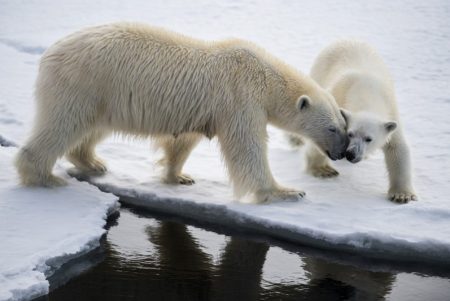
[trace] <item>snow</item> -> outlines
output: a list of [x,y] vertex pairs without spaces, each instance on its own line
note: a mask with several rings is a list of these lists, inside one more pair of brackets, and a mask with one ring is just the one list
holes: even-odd
[[[198,181],[191,187],[174,187],[160,184],[156,162],[160,155],[152,153],[146,141],[112,138],[99,145],[98,153],[108,163],[109,171],[105,176],[88,179],[92,183],[124,197],[123,201],[204,221],[266,233],[279,238],[376,257],[449,264],[450,246],[450,125],[448,121],[450,110],[450,29],[448,25],[450,2],[443,0],[419,2],[413,0],[357,2],[315,1],[189,1],[174,0],[154,1],[74,1],[31,0],[26,2],[0,1],[0,146],[21,145],[30,129],[34,112],[33,85],[41,52],[59,38],[82,27],[118,20],[141,21],[205,39],[219,39],[233,36],[253,41],[290,64],[306,72],[321,49],[336,39],[343,37],[356,37],[371,43],[385,59],[394,76],[401,115],[412,151],[415,174],[414,180],[420,201],[398,206],[386,200],[387,178],[382,155],[378,154],[366,161],[353,165],[343,161],[335,163],[341,176],[328,180],[315,179],[304,173],[303,150],[292,150],[281,131],[270,128],[269,157],[274,176],[281,184],[305,190],[307,197],[298,203],[279,203],[261,206],[238,203],[233,198],[215,140],[203,142],[195,149],[184,170]],[[0,254],[0,300],[11,298],[30,298],[46,292],[47,259],[77,253],[92,246],[103,232],[104,216],[114,203],[114,197],[73,179],[68,187],[52,190],[19,188],[10,162],[16,148],[0,147],[0,239],[2,243]],[[72,168],[67,162],[61,160],[57,172]]]
[[[95,187],[86,183],[81,183],[65,175],[70,182],[70,187],[51,190],[43,188],[25,188],[17,186],[17,176],[12,165],[12,159],[17,149],[13,147],[0,147],[0,210],[0,236],[2,244],[0,251],[0,300],[18,300],[38,296],[48,292],[49,283],[46,279],[55,269],[74,256],[78,255],[98,246],[99,238],[106,232],[103,228],[107,214],[114,210],[117,205],[117,197],[101,192]],[[64,175],[64,171],[58,166],[57,173]]]

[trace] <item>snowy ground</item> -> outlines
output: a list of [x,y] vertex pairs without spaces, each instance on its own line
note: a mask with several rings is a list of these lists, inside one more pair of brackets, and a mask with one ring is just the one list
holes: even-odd
[[[300,202],[258,206],[239,204],[233,200],[215,142],[206,140],[196,149],[186,166],[186,171],[196,178],[197,184],[191,187],[172,187],[161,185],[158,180],[158,171],[154,163],[159,155],[153,154],[145,141],[108,140],[99,147],[99,153],[109,164],[110,171],[106,176],[90,180],[110,191],[137,198],[140,205],[240,227],[255,227],[276,236],[383,257],[449,262],[450,248],[450,125],[447,120],[450,113],[450,2],[443,0],[420,2],[411,0],[358,2],[312,1],[162,1],[20,1],[0,1],[0,145],[9,140],[21,145],[30,129],[34,110],[32,95],[40,54],[60,37],[85,26],[117,20],[142,21],[206,39],[219,39],[232,36],[252,40],[287,62],[307,72],[316,54],[331,41],[341,37],[355,37],[365,40],[378,49],[390,67],[396,81],[399,105],[407,137],[412,147],[415,172],[415,185],[421,201],[398,206],[385,200],[387,181],[381,153],[355,166],[339,161],[340,178],[323,181],[304,174],[302,154],[290,148],[279,131],[270,129],[270,162],[275,176],[282,184],[304,189],[308,197]],[[7,299],[14,288],[17,298],[36,291],[45,292],[42,263],[49,258],[82,250],[88,242],[95,241],[102,232],[103,219],[114,198],[101,194],[91,186],[71,181],[69,187],[51,191],[22,189],[17,187],[11,164],[14,148],[0,148],[0,238],[2,245],[0,256],[0,300]],[[80,237],[64,244],[60,237],[67,238],[74,230]],[[57,231],[46,231],[49,224],[58,224]],[[26,286],[13,276],[28,277]],[[33,244],[19,241],[28,238]]]
[[[14,300],[39,296],[46,293],[49,285],[46,279],[55,269],[74,256],[90,250],[98,245],[98,240],[105,231],[103,228],[107,214],[117,207],[117,197],[99,191],[96,187],[70,179],[70,186],[66,188],[50,190],[42,188],[33,189],[18,187],[15,172],[11,163],[13,156],[16,152],[16,147],[0,147],[0,210],[0,237],[1,241],[0,256],[0,300]],[[62,168],[57,168],[57,172],[64,175]]]

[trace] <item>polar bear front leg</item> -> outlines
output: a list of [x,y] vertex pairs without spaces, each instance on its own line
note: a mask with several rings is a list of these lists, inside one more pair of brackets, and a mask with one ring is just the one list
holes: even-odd
[[393,136],[383,149],[387,168],[389,175],[389,179],[390,185],[388,193],[388,198],[392,201],[398,203],[408,203],[406,202],[417,200],[417,197],[412,186],[412,179],[410,157],[410,153],[409,148],[402,136],[394,133],[395,136]]
[[193,148],[197,145],[201,138],[201,135],[191,133],[189,134],[182,134],[176,138],[172,137],[163,138],[158,140],[159,146],[163,148],[164,153],[164,157],[161,161],[165,169],[163,181],[168,184],[176,184],[191,185],[196,182],[188,175],[182,173],[182,169]]
[[323,154],[319,150],[312,142],[308,142],[306,149],[306,158],[307,172],[311,174],[315,177],[326,178],[335,177],[339,175],[339,172],[332,167],[328,158]]
[[219,140],[224,158],[228,169],[230,179],[232,183],[236,197],[240,198],[248,194],[254,194],[254,203],[268,203],[276,201],[298,201],[306,194],[302,191],[282,187],[276,183],[270,170],[267,158],[267,149],[266,145],[267,135],[265,123],[251,125],[247,123],[243,125],[241,122],[238,128],[232,129],[218,134]]

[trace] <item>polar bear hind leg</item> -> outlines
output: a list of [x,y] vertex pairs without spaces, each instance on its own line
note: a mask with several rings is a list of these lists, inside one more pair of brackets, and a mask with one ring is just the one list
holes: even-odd
[[63,122],[66,124],[58,124],[58,120],[51,120],[55,118],[50,118],[45,122],[39,122],[33,134],[24,147],[21,148],[16,158],[15,163],[22,183],[27,186],[43,186],[47,187],[62,186],[66,184],[64,179],[54,176],[52,173],[53,166],[58,158],[63,156],[66,151],[84,135],[81,127]]
[[93,174],[101,174],[106,173],[107,169],[103,161],[96,156],[95,151],[95,146],[109,134],[99,130],[95,130],[83,138],[80,143],[67,154],[66,158],[79,169],[83,172]]
[[175,138],[173,137],[168,137],[157,139],[157,146],[163,149],[164,153],[164,157],[160,162],[165,168],[163,179],[164,182],[168,184],[176,184],[191,185],[196,182],[188,175],[182,173],[182,170],[185,163],[194,147],[198,144],[202,136],[199,134],[190,133],[188,134],[182,134]]
[[71,104],[78,103],[77,94],[67,95],[62,99],[58,99],[53,95],[49,93],[44,93],[50,90],[40,90],[38,85],[37,96],[38,109],[32,135],[27,142],[19,151],[16,157],[15,163],[21,182],[27,186],[43,186],[48,187],[61,186],[66,184],[64,180],[53,175],[52,170],[57,159],[61,157],[68,151],[78,144],[85,135],[94,128],[93,120],[95,120],[96,110],[91,106],[92,102],[87,102],[86,110],[79,111],[67,109],[72,107]]

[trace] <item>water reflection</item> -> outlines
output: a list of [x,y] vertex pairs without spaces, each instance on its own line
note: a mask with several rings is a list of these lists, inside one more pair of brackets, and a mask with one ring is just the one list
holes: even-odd
[[330,281],[334,283],[345,283],[345,291],[341,291],[338,296],[346,300],[352,296],[351,300],[381,300],[390,292],[392,285],[395,280],[395,275],[387,272],[376,272],[364,270],[351,266],[328,262],[320,259],[310,258],[304,258],[305,264],[304,269],[307,271],[310,278],[309,283],[309,287],[313,287],[324,288],[324,281],[332,285]]
[[187,230],[185,225],[173,222],[160,222],[158,226],[154,228],[150,227],[146,229],[150,240],[156,247],[159,256],[158,261],[158,273],[161,291],[161,297],[165,300],[197,300],[207,300],[211,290],[212,281],[210,273],[212,267],[209,256],[201,250],[193,237]]
[[175,293],[171,299],[176,300],[182,296],[184,300],[258,300],[261,295],[268,299],[272,297],[288,297],[297,300],[347,300],[352,297],[358,300],[377,300],[383,297],[390,291],[391,285],[396,277],[390,273],[365,271],[357,268],[313,258],[304,258],[303,268],[309,277],[308,282],[295,284],[283,283],[277,283],[262,290],[261,285],[263,267],[270,247],[268,243],[254,241],[233,237],[227,242],[218,265],[214,266],[211,262],[210,256],[202,251],[196,240],[189,232],[185,225],[168,221],[160,223],[158,228],[148,228],[149,238],[159,251],[160,256],[161,278],[178,283],[171,291]]
[[[118,225],[112,228],[102,245],[103,252],[96,251],[94,255],[103,259],[99,264],[54,290],[47,296],[39,300],[228,300],[234,301],[241,300],[382,300],[390,293],[396,278],[394,274],[389,272],[374,272],[354,266],[337,263],[311,256],[300,255],[280,249],[276,252],[277,256],[268,256],[269,250],[274,249],[268,242],[234,236],[215,234],[215,239],[205,239],[205,231],[174,221],[142,218],[126,210],[122,210]],[[298,266],[289,269],[284,278],[274,280],[273,273],[283,275],[284,270],[277,270],[277,261],[287,260]],[[221,245],[218,260],[214,263],[214,254],[210,254],[208,246],[214,240]],[[301,272],[302,277],[293,278],[291,272],[296,269]],[[53,286],[61,276],[55,276],[51,282]],[[268,257],[272,262],[266,265]]]
[[214,288],[211,300],[256,300],[260,293],[260,285],[263,267],[269,247],[268,243],[250,241],[232,237],[226,246],[216,273],[214,284]]

